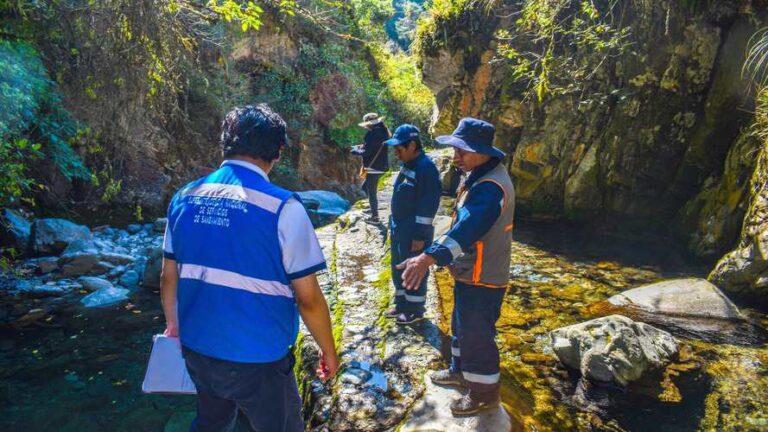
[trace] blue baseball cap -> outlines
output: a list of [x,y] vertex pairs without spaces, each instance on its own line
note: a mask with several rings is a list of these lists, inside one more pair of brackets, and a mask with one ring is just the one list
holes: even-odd
[[404,145],[411,141],[421,142],[419,137],[420,133],[418,128],[410,124],[405,124],[398,126],[393,135],[390,139],[384,142],[385,145],[391,146]]
[[491,124],[485,121],[469,117],[461,119],[456,129],[451,135],[439,136],[435,139],[439,144],[452,146],[470,152],[485,154],[494,157],[501,158],[505,157],[505,153],[499,149],[493,146],[493,142],[495,133],[495,127]]

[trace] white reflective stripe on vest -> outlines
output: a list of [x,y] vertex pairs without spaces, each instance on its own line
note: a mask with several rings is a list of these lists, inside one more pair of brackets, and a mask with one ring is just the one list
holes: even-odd
[[239,289],[255,293],[293,298],[293,292],[289,286],[276,281],[261,280],[225,270],[209,267],[191,264],[183,264],[181,266],[179,278],[199,280],[208,283],[235,289]]
[[405,290],[396,290],[395,293],[396,296],[404,296],[405,294]]
[[463,254],[463,251],[459,243],[447,235],[444,235],[437,239],[436,243],[448,248],[454,260]]
[[422,303],[426,301],[426,296],[417,296],[406,294],[405,293],[405,297],[406,301],[416,303]]
[[484,384],[494,384],[498,383],[500,377],[500,373],[488,375],[479,374],[463,371],[462,373],[464,378],[468,381],[473,383]]
[[189,196],[230,199],[234,200],[243,201],[261,208],[272,213],[276,213],[283,202],[279,199],[259,191],[247,188],[237,185],[233,185],[217,183],[206,183],[184,191],[184,196]]
[[433,222],[433,218],[429,218],[420,216],[416,216],[415,220],[417,224],[427,225],[431,225]]
[[460,349],[461,348],[453,347],[452,346],[451,351],[452,356],[456,357],[460,357],[461,355]]

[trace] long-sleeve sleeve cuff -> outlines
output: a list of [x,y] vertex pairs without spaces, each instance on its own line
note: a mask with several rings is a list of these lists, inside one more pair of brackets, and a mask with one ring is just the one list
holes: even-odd
[[464,253],[459,243],[448,235],[443,235],[434,242],[425,252],[426,253],[434,258],[439,266],[444,266],[449,264]]

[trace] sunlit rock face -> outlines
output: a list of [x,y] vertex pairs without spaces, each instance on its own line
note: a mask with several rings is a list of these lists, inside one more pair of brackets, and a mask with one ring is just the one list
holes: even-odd
[[764,145],[757,157],[757,167],[754,172],[747,195],[750,197],[748,210],[743,225],[740,238],[736,247],[719,261],[708,277],[712,282],[734,293],[741,294],[761,302],[765,302],[765,295],[768,290],[768,150]]
[[[449,133],[462,116],[478,116],[497,125],[496,145],[511,155],[506,162],[514,179],[521,213],[564,217],[593,222],[596,218],[628,229],[671,228],[684,235],[689,248],[703,258],[716,259],[735,243],[750,198],[746,190],[756,162],[752,156],[761,143],[740,130],[753,122],[748,112],[753,103],[746,81],[741,76],[745,48],[760,19],[745,3],[718,1],[708,7],[689,8],[679,2],[665,2],[651,6],[631,1],[624,6],[624,20],[631,34],[632,49],[609,62],[594,75],[577,84],[587,91],[546,97],[539,104],[498,60],[496,30],[515,26],[506,16],[515,16],[515,2],[497,2],[497,13],[488,13],[479,6],[437,23],[434,33],[420,40],[424,80],[437,96],[439,115],[433,124],[436,134]],[[572,54],[586,60],[595,53],[578,51]],[[530,47],[511,44],[521,52]]]

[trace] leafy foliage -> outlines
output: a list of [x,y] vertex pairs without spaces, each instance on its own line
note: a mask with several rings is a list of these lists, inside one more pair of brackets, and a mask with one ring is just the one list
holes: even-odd
[[0,40],[0,105],[3,109],[0,113],[0,205],[9,205],[16,202],[31,191],[36,182],[29,175],[28,164],[44,156],[68,179],[89,177],[89,172],[67,141],[75,135],[76,124],[62,106],[55,84],[50,80],[37,52],[28,44]]
[[629,29],[616,23],[616,3],[597,2],[590,0],[525,0],[513,27],[498,31],[496,36],[500,41],[497,60],[507,65],[512,79],[525,85],[529,95],[540,102],[549,96],[579,91],[584,83],[596,75],[610,58],[622,54],[629,46]]

